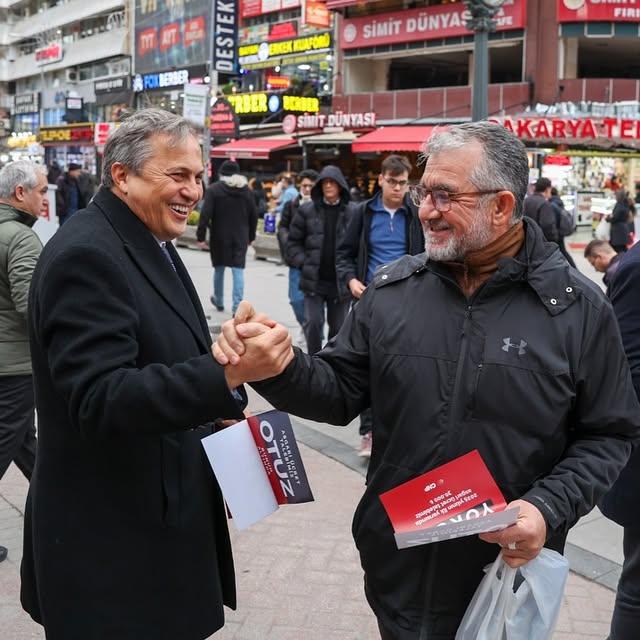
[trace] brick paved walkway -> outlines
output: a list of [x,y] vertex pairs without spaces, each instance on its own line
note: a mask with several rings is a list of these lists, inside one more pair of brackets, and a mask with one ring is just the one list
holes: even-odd
[[[231,525],[237,573],[239,608],[238,612],[229,612],[225,629],[214,637],[218,640],[376,640],[376,626],[362,592],[362,575],[350,532],[351,516],[363,488],[362,476],[312,449],[300,445],[316,500],[313,504],[285,507],[248,531],[236,533]],[[0,564],[0,625],[3,640],[43,639],[45,634],[22,611],[18,602],[22,523],[22,511],[27,484],[14,466],[0,482],[0,542],[9,548],[9,559]],[[571,574],[554,640],[605,639],[615,594],[605,588]]]

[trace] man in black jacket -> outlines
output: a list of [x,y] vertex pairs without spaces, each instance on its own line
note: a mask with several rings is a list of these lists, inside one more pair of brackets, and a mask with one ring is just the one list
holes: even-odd
[[301,269],[300,289],[304,292],[304,328],[308,353],[313,354],[321,349],[324,329],[325,309],[327,318],[329,340],[338,332],[348,311],[349,295],[347,288],[336,279],[336,248],[344,235],[349,218],[352,213],[347,182],[339,168],[328,164],[322,170],[311,192],[311,201],[301,206],[291,222],[286,253],[290,265]]
[[[390,155],[382,163],[378,183],[380,189],[375,196],[355,206],[345,236],[336,251],[336,269],[339,281],[348,287],[354,299],[359,300],[366,286],[372,281],[376,269],[382,265],[393,261],[406,254],[415,255],[424,251],[424,236],[415,205],[410,201],[408,194],[411,166],[406,156]],[[361,441],[358,453],[361,457],[370,458],[372,445],[372,412],[368,409],[361,414],[359,431]]]
[[56,182],[57,189],[56,194],[56,213],[59,219],[59,224],[62,225],[75,213],[86,206],[87,202],[78,182],[81,172],[81,166],[73,162],[69,164],[65,173],[59,176]]
[[[606,516],[624,527],[624,563],[618,587],[612,622],[610,640],[636,640],[640,626],[640,516],[638,512],[638,492],[640,488],[640,454],[635,452],[600,506]],[[640,398],[640,244],[636,244],[619,260],[616,274],[610,284],[610,298],[619,324],[636,394]]]
[[289,267],[289,287],[288,294],[290,304],[301,329],[304,325],[304,295],[300,288],[301,269],[291,265],[287,258],[287,246],[289,234],[289,228],[292,220],[301,205],[311,201],[311,191],[318,177],[318,172],[311,169],[305,169],[298,176],[298,184],[299,196],[286,202],[283,208],[277,231],[277,238],[282,258]]
[[[371,404],[375,431],[367,487],[354,516],[353,533],[365,573],[365,592],[378,619],[382,637],[397,640],[452,640],[486,566],[495,559],[500,544],[505,561],[514,568],[536,557],[544,546],[562,552],[568,531],[610,487],[640,436],[640,410],[613,311],[598,286],[569,266],[555,243],[547,243],[536,225],[522,215],[529,171],[523,144],[502,126],[481,122],[454,126],[431,137],[422,183],[412,191],[425,232],[425,254],[406,256],[380,269],[348,316],[339,334],[318,355],[310,356],[297,351],[283,373],[253,386],[277,408],[314,420],[345,425]],[[379,497],[383,493],[477,448],[508,503],[520,509],[517,522],[503,531],[397,550],[392,527]],[[270,328],[251,320],[256,312],[243,302],[234,321],[226,323],[213,351],[219,362],[235,372],[236,381],[248,380],[256,343]]]
[[524,215],[534,220],[540,227],[546,240],[557,243],[559,238],[555,212],[550,201],[552,185],[548,178],[542,177],[536,181],[533,194],[525,199],[524,204]]
[[219,487],[202,451],[201,439],[212,432],[216,418],[243,418],[241,405],[229,390],[238,386],[213,359],[208,326],[194,286],[171,241],[184,231],[188,215],[202,196],[202,158],[197,136],[186,120],[157,108],[133,113],[105,143],[103,185],[83,215],[74,217],[46,244],[30,285],[29,329],[38,415],[38,452],[26,506],[21,595],[22,606],[44,627],[48,639],[143,640],[154,638],[203,640],[224,624],[223,604],[235,608],[235,579],[225,509]]

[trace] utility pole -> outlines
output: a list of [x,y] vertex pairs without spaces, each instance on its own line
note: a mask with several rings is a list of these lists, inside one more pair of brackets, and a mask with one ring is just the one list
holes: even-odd
[[488,38],[489,33],[495,31],[496,26],[495,15],[505,0],[464,0],[466,6],[471,15],[465,26],[475,33],[474,42],[474,72],[472,94],[472,121],[478,121],[485,120],[488,116],[488,95],[489,73]]

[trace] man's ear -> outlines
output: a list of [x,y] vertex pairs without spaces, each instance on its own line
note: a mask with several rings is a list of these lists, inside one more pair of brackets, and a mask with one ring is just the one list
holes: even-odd
[[510,224],[515,206],[515,195],[509,191],[502,191],[497,194],[495,201],[495,208],[492,216],[494,225],[498,227],[502,226],[506,227]]
[[19,184],[16,188],[14,194],[15,199],[20,202],[24,202],[25,191],[26,191],[23,185]]
[[128,187],[127,180],[129,172],[126,166],[121,163],[116,162],[111,165],[111,176],[114,184],[120,191],[126,195],[128,192]]

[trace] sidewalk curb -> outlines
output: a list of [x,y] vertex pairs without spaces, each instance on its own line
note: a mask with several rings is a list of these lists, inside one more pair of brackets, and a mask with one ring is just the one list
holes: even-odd
[[[307,446],[341,463],[362,476],[366,476],[367,466],[364,460],[358,456],[352,447],[313,428],[303,424],[291,416],[291,420],[297,440]],[[610,590],[616,591],[622,567],[617,563],[570,543],[565,545],[565,555],[570,563],[571,571]]]

